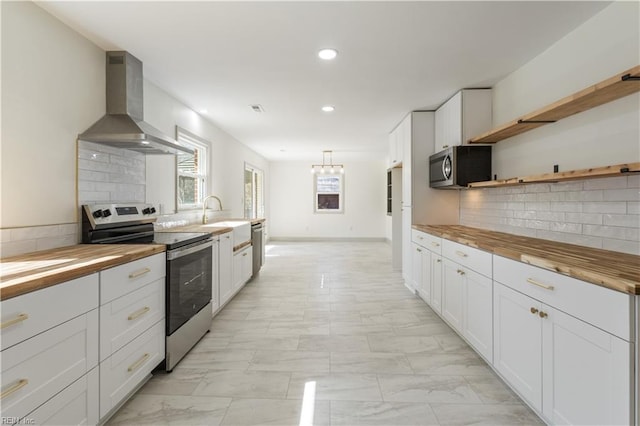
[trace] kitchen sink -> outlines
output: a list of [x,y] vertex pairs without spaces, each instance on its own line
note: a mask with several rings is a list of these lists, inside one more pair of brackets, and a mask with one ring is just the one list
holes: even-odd
[[211,227],[228,227],[233,229],[232,233],[233,239],[233,247],[238,246],[251,240],[251,222],[243,220],[227,220],[225,221],[215,222],[204,226]]

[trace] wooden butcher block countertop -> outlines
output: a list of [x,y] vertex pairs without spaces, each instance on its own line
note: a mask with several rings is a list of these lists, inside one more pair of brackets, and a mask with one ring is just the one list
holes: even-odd
[[210,219],[207,224],[195,224],[172,227],[173,228],[158,229],[157,232],[208,232],[214,235],[219,235],[227,232],[231,232],[234,228],[216,225],[217,223],[229,221],[231,222],[238,221],[250,221],[252,225],[265,222],[265,219],[261,218],[257,219],[217,219]]
[[640,256],[587,247],[541,239],[457,225],[412,225],[415,229],[472,247],[559,273],[611,289],[630,294],[640,295]]
[[0,300],[4,300],[64,282],[165,251],[165,245],[150,244],[132,245],[110,244],[106,245],[96,244],[77,245],[41,251],[0,259]]

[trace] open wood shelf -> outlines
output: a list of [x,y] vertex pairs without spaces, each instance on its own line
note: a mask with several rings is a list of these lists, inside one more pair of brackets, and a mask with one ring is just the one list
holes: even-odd
[[519,185],[535,183],[553,182],[557,182],[573,180],[610,177],[626,175],[640,172],[640,162],[635,163],[628,163],[601,167],[576,170],[554,173],[550,173],[505,179],[470,183],[468,188],[484,188]]
[[640,91],[640,65],[639,65],[564,98],[558,101],[484,133],[469,140],[468,143],[477,144],[495,143],[539,127],[604,104]]

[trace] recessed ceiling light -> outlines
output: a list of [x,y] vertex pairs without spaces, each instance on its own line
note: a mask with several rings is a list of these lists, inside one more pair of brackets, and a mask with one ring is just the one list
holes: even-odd
[[333,112],[335,109],[335,107],[331,105],[326,105],[322,107],[322,111],[327,112]]
[[318,55],[321,59],[326,60],[330,60],[335,59],[338,53],[337,50],[330,48],[324,48],[326,49],[321,49],[318,53]]

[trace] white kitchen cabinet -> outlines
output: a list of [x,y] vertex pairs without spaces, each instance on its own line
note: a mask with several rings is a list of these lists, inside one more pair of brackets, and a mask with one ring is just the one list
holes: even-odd
[[165,295],[166,253],[160,253],[108,269],[100,272],[100,337],[101,345],[99,370],[100,382],[99,402],[101,423],[110,417],[126,400],[134,390],[144,382],[152,370],[165,359]]
[[214,236],[212,242],[212,298],[211,302],[212,306],[212,316],[215,315],[221,306],[220,299],[220,287],[219,264],[219,248],[220,242],[218,236]]
[[413,114],[408,114],[399,126],[401,130],[398,145],[401,146],[402,164],[402,204],[405,206],[413,206],[413,171],[414,149],[413,144],[423,142],[418,139],[418,134],[414,132],[413,123]]
[[231,236],[231,232],[227,233],[221,234],[219,240],[219,284],[220,306],[224,306],[230,299],[233,294],[233,244]]
[[431,277],[430,281],[431,285],[431,295],[430,306],[437,314],[442,314],[442,290],[443,286],[442,261],[442,256],[432,252],[430,257],[431,263],[431,267],[430,269]]
[[1,385],[2,389],[2,415],[6,417],[23,417],[83,376],[98,364],[98,310],[94,309],[2,351],[1,355],[2,363]]
[[26,418],[31,419],[34,425],[96,425],[99,421],[99,368],[96,367],[35,410],[27,415]]
[[543,374],[543,415],[554,424],[593,425],[626,425],[633,423],[634,415],[630,390],[634,384],[632,378],[633,370],[630,357],[633,351],[630,343],[560,311],[542,304],[542,312],[547,315],[539,320],[542,324],[543,348],[542,370]]
[[442,275],[443,273],[443,285],[442,316],[453,328],[461,334],[463,333],[463,301],[464,279],[460,265],[446,258],[443,261]]
[[403,160],[403,137],[402,133],[404,129],[398,126],[389,134],[389,149],[388,156],[389,158],[388,167],[391,168],[399,166]]
[[232,275],[233,279],[233,293],[237,292],[252,276],[252,246],[248,245],[233,254],[233,271]]
[[[553,303],[580,312],[574,304],[569,303],[570,292],[580,281],[524,264],[513,265],[510,260],[494,255],[494,330],[495,334],[494,366],[510,385],[552,424],[632,424],[635,414],[633,390],[635,383],[633,372],[633,343],[604,330],[602,326],[608,326],[620,332],[616,319],[618,313],[607,303],[618,300],[617,295],[632,301],[628,295],[583,283],[598,290],[612,293],[613,299],[602,296],[599,308],[614,319],[607,321],[598,316],[592,317],[603,323],[598,327],[549,304]],[[572,299],[589,304],[591,299],[587,290],[584,300],[581,293],[574,293]],[[618,307],[623,310],[628,303]]]
[[423,259],[427,250],[415,243],[411,243],[412,253],[412,272],[411,277],[413,284],[414,289],[418,291],[419,296],[424,299],[423,288],[424,277],[423,272]]
[[165,328],[164,321],[160,321],[128,344],[114,353],[104,361],[100,363],[100,415],[103,419],[118,409],[128,396],[148,377],[151,372],[165,357]]
[[413,256],[412,250],[411,231],[412,208],[404,205],[401,212],[402,220],[402,231],[401,235],[402,247],[402,273],[405,284],[413,293],[415,290],[415,281],[413,278],[413,268],[412,264]]
[[463,335],[473,348],[484,357],[487,361],[492,362],[493,358],[493,317],[492,313],[493,299],[493,285],[491,279],[467,268],[462,268],[463,286]]
[[541,412],[542,404],[542,335],[540,321],[538,314],[542,309],[541,304],[535,300],[498,283],[494,283],[494,367],[520,395],[529,402],[534,409]]
[[491,279],[467,267],[444,257],[442,270],[443,280],[442,315],[447,322],[464,337],[475,350],[491,362],[493,354],[492,283]]
[[435,111],[435,153],[450,147],[466,144],[469,139],[491,129],[492,123],[492,98],[491,89],[465,89],[458,92]]

